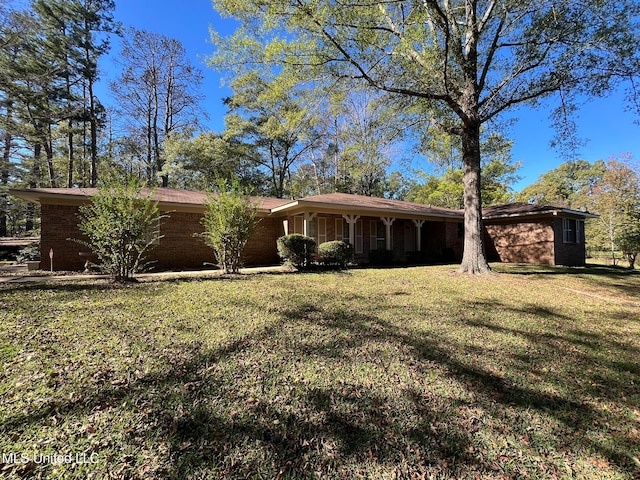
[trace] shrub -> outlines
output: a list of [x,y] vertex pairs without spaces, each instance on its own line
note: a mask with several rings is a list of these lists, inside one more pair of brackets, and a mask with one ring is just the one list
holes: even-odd
[[341,268],[345,268],[352,259],[354,250],[352,245],[343,241],[328,241],[330,242],[325,242],[319,245],[318,250],[320,260],[323,264],[341,267]]
[[316,248],[316,243],[314,239],[300,234],[291,234],[278,238],[277,245],[278,254],[283,261],[292,265],[298,268],[305,268],[309,266]]
[[394,254],[392,250],[381,249],[379,250],[371,250],[369,253],[369,261],[371,265],[389,265],[393,264],[394,260]]
[[36,261],[40,260],[40,243],[36,242],[25,247],[19,250],[16,259],[18,263],[23,263],[27,261]]
[[202,221],[205,231],[201,234],[206,244],[212,248],[218,263],[225,273],[238,273],[241,265],[242,252],[246,244],[253,234],[259,219],[257,219],[257,209],[248,196],[243,193],[238,181],[234,180],[230,188],[223,182],[219,182],[219,193],[209,197],[206,204],[206,210]]
[[70,239],[88,247],[98,257],[100,270],[114,276],[116,281],[124,281],[131,280],[136,272],[143,271],[149,267],[150,262],[146,262],[146,255],[159,241],[160,220],[165,217],[158,209],[158,202],[153,200],[154,191],[149,191],[145,196],[142,192],[142,183],[133,179],[123,184],[112,183],[99,188],[97,195],[91,197],[91,203],[80,207],[78,228],[89,240]]

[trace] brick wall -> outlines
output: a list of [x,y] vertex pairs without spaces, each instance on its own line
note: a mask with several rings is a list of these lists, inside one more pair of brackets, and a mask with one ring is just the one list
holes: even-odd
[[213,252],[200,237],[195,237],[194,234],[203,232],[203,227],[200,221],[202,215],[198,213],[174,212],[167,212],[168,217],[161,220],[160,231],[161,237],[159,244],[149,253],[149,259],[154,261],[153,269],[169,269],[173,270],[180,269],[197,269],[202,268],[204,262],[215,262]]
[[41,209],[42,220],[41,225],[41,260],[40,269],[49,270],[51,266],[49,256],[49,252],[52,247],[54,252],[53,266],[55,270],[73,270],[78,271],[83,269],[86,258],[79,255],[80,252],[88,252],[88,248],[69,240],[69,238],[84,239],[77,226],[78,222],[78,207],[65,205],[50,205],[42,204]]
[[578,243],[564,243],[563,238],[563,231],[562,218],[555,217],[553,223],[553,228],[555,231],[555,265],[578,266],[584,266],[586,262],[586,257],[584,231],[582,231],[582,237]]
[[485,227],[490,239],[487,246],[487,251],[497,253],[499,261],[511,263],[555,264],[554,251],[554,236],[552,219],[540,219],[528,221],[521,220],[517,223],[490,221],[485,221]]
[[[195,269],[202,268],[204,262],[215,263],[215,258],[212,249],[206,245],[202,238],[194,236],[195,233],[202,233],[204,229],[200,222],[202,215],[198,213],[170,212],[168,218],[163,219],[160,230],[163,237],[157,247],[151,252],[150,257],[158,263],[154,264],[156,269]],[[243,263],[248,266],[271,265],[279,263],[276,245],[276,239],[283,234],[282,222],[272,217],[266,217],[261,220],[253,237],[247,244],[243,253]]]
[[275,265],[281,263],[280,259],[277,253],[277,247],[276,242],[279,237],[284,235],[284,230],[282,218],[270,217],[263,217],[258,225],[255,233],[251,239],[247,244],[243,253],[245,265],[250,266]]
[[[154,261],[153,268],[157,270],[178,269],[195,269],[202,268],[204,262],[215,262],[213,252],[200,237],[195,237],[193,233],[200,233],[204,230],[200,222],[201,213],[171,212],[161,222],[160,232],[163,237],[158,244],[149,254],[148,259]],[[49,249],[53,247],[54,253],[53,265],[55,270],[82,271],[87,257],[95,261],[95,257],[84,255],[90,252],[89,248],[66,239],[83,237],[78,228],[78,207],[65,205],[46,205],[42,206],[41,253],[41,269],[50,269],[49,256]],[[255,236],[248,242],[244,254],[246,266],[279,264],[276,246],[276,239],[283,234],[282,219],[264,217],[259,224]]]

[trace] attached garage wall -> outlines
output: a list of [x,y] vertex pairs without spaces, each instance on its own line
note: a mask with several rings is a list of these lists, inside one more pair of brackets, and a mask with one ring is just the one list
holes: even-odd
[[48,271],[51,267],[49,256],[49,252],[52,247],[54,252],[53,266],[55,270],[67,270],[78,271],[83,269],[87,257],[81,257],[79,253],[88,251],[87,247],[66,239],[72,238],[79,239],[84,238],[78,228],[78,207],[66,205],[52,205],[42,204],[41,209],[42,220],[41,225],[41,261],[40,268]]
[[[170,212],[168,218],[163,219],[160,231],[163,236],[158,246],[150,253],[150,258],[157,260],[154,268],[163,270],[190,269],[202,269],[205,262],[214,263],[215,259],[212,249],[206,245],[201,237],[194,236],[194,233],[202,233],[204,229],[200,222],[202,215],[198,213]],[[255,234],[247,244],[243,253],[243,261],[246,266],[270,265],[279,264],[279,259],[277,254],[276,239],[284,234],[281,220],[271,217],[263,217],[258,224]]]
[[[200,222],[201,213],[169,212],[169,216],[161,221],[160,232],[163,236],[158,244],[148,255],[149,260],[155,261],[152,268],[158,270],[181,269],[198,269],[203,267],[204,262],[215,262],[213,252],[199,237],[195,237],[194,233],[200,233],[204,230]],[[88,258],[95,262],[95,257],[87,256],[90,248],[66,239],[73,238],[84,238],[78,228],[78,207],[66,205],[51,205],[43,204],[42,209],[41,250],[41,269],[50,269],[49,256],[50,247],[54,250],[53,266],[55,270],[82,271]],[[265,216],[258,225],[256,233],[245,248],[245,264],[249,266],[279,264],[276,245],[276,239],[283,234],[282,223],[280,219]]]
[[149,253],[149,259],[156,261],[153,265],[154,269],[202,269],[204,262],[214,263],[213,251],[204,242],[200,237],[195,237],[193,233],[200,233],[204,230],[200,222],[202,215],[198,213],[168,212],[168,217],[161,220],[160,231],[161,237],[159,244]]
[[526,263],[555,265],[553,221],[549,218],[526,221],[522,219],[517,223],[494,221],[485,221],[485,226],[488,236],[484,236],[487,243],[487,251],[497,253],[497,260],[509,263]]
[[553,223],[553,227],[555,230],[555,265],[578,266],[584,266],[586,262],[585,240],[584,233],[584,225],[578,235],[579,237],[576,242],[568,243],[564,243],[563,232],[563,219],[555,216]]

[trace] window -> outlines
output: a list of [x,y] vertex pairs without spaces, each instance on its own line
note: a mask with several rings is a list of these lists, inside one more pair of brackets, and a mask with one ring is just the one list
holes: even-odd
[[355,254],[363,254],[363,224],[362,220],[357,220],[355,227]]
[[372,220],[370,223],[370,250],[386,250],[386,227],[383,222],[379,221]]
[[584,237],[584,220],[576,220],[576,243],[583,243]]
[[303,217],[301,216],[295,216],[294,219],[294,224],[293,233],[299,234],[303,234]]
[[327,241],[326,228],[326,218],[324,217],[318,217],[317,220],[317,246]]
[[584,236],[584,220],[580,220],[564,218],[562,219],[563,231],[563,243],[582,243]]
[[345,243],[350,243],[349,234],[349,224],[344,219],[340,218],[335,218],[335,240],[342,241],[347,242]]

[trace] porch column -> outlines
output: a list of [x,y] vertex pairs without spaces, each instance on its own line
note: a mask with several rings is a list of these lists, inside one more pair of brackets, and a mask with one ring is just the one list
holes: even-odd
[[395,218],[391,217],[380,217],[381,221],[382,221],[386,228],[386,250],[391,250],[391,226],[395,220]]
[[316,216],[316,213],[312,213],[306,212],[304,213],[303,222],[303,235],[308,236],[309,236],[310,232],[310,228],[312,219]]
[[284,234],[286,237],[289,233],[289,223],[288,219],[284,219],[283,222],[283,228]]
[[421,229],[423,225],[425,222],[425,220],[421,220],[413,219],[413,222],[416,228],[416,251],[421,251]]
[[355,247],[355,226],[357,221],[360,217],[360,215],[351,215],[343,214],[342,216],[344,220],[348,223],[349,227],[349,243]]

